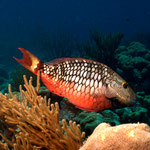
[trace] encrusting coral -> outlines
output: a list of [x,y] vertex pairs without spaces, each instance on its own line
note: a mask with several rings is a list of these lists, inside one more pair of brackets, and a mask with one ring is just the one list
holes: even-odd
[[7,124],[11,124],[15,125],[15,128],[8,128],[11,132],[15,133],[15,138],[8,140],[2,133],[0,136],[4,139],[5,143],[0,142],[0,148],[3,150],[8,150],[9,146],[16,150],[30,150],[34,149],[61,150],[78,150],[82,143],[85,133],[83,132],[81,133],[78,125],[74,122],[70,121],[68,126],[65,120],[62,120],[62,122],[59,122],[59,108],[58,103],[50,104],[50,100],[47,101],[46,97],[43,98],[37,94],[39,90],[40,85],[39,78],[38,74],[37,81],[37,85],[36,90],[32,85],[32,79],[31,77],[28,84],[27,80],[25,75],[24,78],[25,83],[24,86],[27,90],[22,90],[22,86],[20,86],[20,94],[18,97],[12,93],[10,84],[9,87],[9,95],[0,93],[0,115],[1,119],[4,119]]
[[150,150],[150,127],[147,125],[142,123],[140,124],[124,124],[113,127],[112,128],[109,124],[103,123],[100,124],[100,125],[96,127],[96,128],[92,134],[87,140],[84,145],[79,149],[82,150]]

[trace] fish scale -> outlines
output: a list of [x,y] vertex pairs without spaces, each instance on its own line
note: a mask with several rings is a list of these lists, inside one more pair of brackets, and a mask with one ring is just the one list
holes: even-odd
[[77,107],[81,109],[92,111],[98,111],[103,110],[108,108],[112,108],[113,104],[112,98],[115,98],[119,103],[129,105],[137,99],[135,94],[126,81],[122,79],[119,75],[110,68],[104,64],[91,60],[79,58],[66,58],[56,59],[47,63],[44,63],[41,61],[34,55],[27,50],[23,48],[19,48],[24,55],[23,59],[19,59],[15,58],[18,62],[35,74],[37,75],[37,72],[40,71],[40,76],[42,81],[49,90],[54,93],[60,96],[65,97],[73,104]]
[[[43,69],[45,74],[49,76],[53,81],[57,82],[56,84],[59,89],[61,89],[57,94],[60,96],[64,96],[67,98],[74,104],[78,107],[80,107],[81,101],[84,103],[85,110],[86,108],[86,102],[88,102],[87,105],[89,105],[89,100],[91,105],[94,105],[94,101],[96,106],[99,103],[96,103],[101,96],[99,96],[100,94],[98,88],[102,88],[104,81],[99,76],[97,76],[104,72],[106,79],[108,74],[109,73],[105,74],[106,70],[105,71],[106,66],[105,65],[88,60],[88,61],[84,59],[80,60],[72,58],[72,59],[62,61],[61,59],[57,59],[56,61],[60,63],[56,64],[52,64],[54,63],[48,64],[44,64],[44,68]],[[111,103],[108,101],[109,102],[105,102],[106,107],[110,107]],[[48,89],[52,92],[54,87],[52,87]],[[100,108],[104,109],[104,106]]]
[[[102,73],[102,71],[104,75],[103,76],[102,74],[103,80],[105,76],[107,79],[107,75],[109,74],[105,74],[104,69],[105,69],[104,65],[99,64],[95,66],[94,64],[93,66],[93,62],[86,62],[86,68],[84,62],[86,61],[80,61],[80,63],[76,63],[76,61],[75,60],[64,63],[50,67],[50,65],[46,65],[46,67],[44,67],[44,73],[45,73],[52,77],[56,77],[58,71],[58,73],[58,80],[61,80],[65,82],[70,82],[75,81],[76,83],[81,82],[82,84],[82,85],[88,82],[90,83],[92,79],[96,82],[98,81],[103,83],[102,78],[98,78],[98,75]],[[67,63],[68,65],[68,66],[66,70],[64,69]],[[51,72],[47,71],[48,68],[49,70],[50,68]],[[93,72],[90,72],[91,69],[92,70],[93,69]],[[84,83],[82,82],[83,80],[85,81]],[[74,67],[69,67],[69,66],[73,66]],[[82,68],[82,69],[79,68],[83,67]],[[60,70],[58,69],[59,67],[60,69]],[[61,74],[59,74],[60,71]],[[87,71],[88,70],[89,68],[89,71]],[[98,71],[95,70],[97,69]],[[94,67],[94,69],[92,68]]]

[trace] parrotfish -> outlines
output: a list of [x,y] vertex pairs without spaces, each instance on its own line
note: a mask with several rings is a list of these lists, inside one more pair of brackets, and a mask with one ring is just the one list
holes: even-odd
[[37,72],[40,71],[40,76],[42,81],[49,90],[55,94],[66,98],[73,104],[78,108],[85,110],[98,112],[102,110],[112,108],[113,106],[113,99],[117,100],[121,104],[126,105],[130,105],[136,101],[136,95],[132,89],[124,79],[109,67],[102,63],[87,59],[79,58],[59,58],[51,61],[47,63],[44,63],[40,60],[37,57],[27,50],[23,48],[18,48],[24,55],[22,59],[18,59],[14,57],[19,63],[32,72],[37,75]]

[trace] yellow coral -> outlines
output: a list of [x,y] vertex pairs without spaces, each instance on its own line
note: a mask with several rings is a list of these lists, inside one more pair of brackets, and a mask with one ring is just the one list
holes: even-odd
[[[61,124],[59,121],[59,108],[58,103],[50,104],[50,100],[47,101],[45,97],[38,96],[39,86],[40,88],[39,76],[38,72],[37,81],[37,85],[36,90],[32,85],[32,76],[28,82],[25,75],[24,78],[24,82],[25,82],[24,86],[26,89],[26,91],[22,90],[22,86],[20,86],[20,93],[19,97],[13,94],[11,90],[11,86],[9,84],[9,93],[11,98],[9,98],[7,94],[4,95],[0,92],[0,114],[1,118],[5,118],[5,122],[9,124],[15,124],[20,131],[18,132],[13,128],[9,128],[9,130],[15,133],[15,141],[10,141],[1,134],[0,135],[6,142],[10,146],[17,150],[26,150],[39,149],[44,148],[48,150],[78,150],[82,143],[85,133],[81,133],[78,124],[77,126],[75,122],[69,121],[69,127],[64,119]],[[1,148],[7,150],[8,146],[4,143],[0,143]]]

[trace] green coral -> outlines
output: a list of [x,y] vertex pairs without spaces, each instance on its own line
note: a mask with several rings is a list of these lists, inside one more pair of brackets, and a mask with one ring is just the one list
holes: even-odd
[[[118,67],[117,72],[122,76],[128,81],[134,85],[139,91],[143,90],[148,91],[150,87],[149,83],[150,65],[150,50],[146,49],[144,45],[138,42],[133,42],[128,45],[130,46],[120,46],[115,52],[115,57],[117,61]],[[142,87],[143,89],[140,88]]]
[[148,110],[148,114],[150,117],[150,95],[145,95],[145,94],[144,90],[143,92],[138,92],[136,93],[138,100],[142,107],[144,107]]
[[80,113],[77,117],[74,118],[74,122],[75,121],[81,125],[82,129],[84,129],[84,132],[85,130],[87,135],[91,134],[97,125],[103,122],[110,123],[108,124],[114,125],[118,125],[120,124],[120,120],[119,116],[110,110],[107,110],[103,111],[101,113],[91,112],[84,111]]
[[149,124],[150,124],[150,120],[148,114],[148,110],[145,108],[140,106],[136,106],[134,107],[128,107],[120,109],[116,109],[116,111],[115,111],[120,118],[121,123],[128,123],[143,122]]

